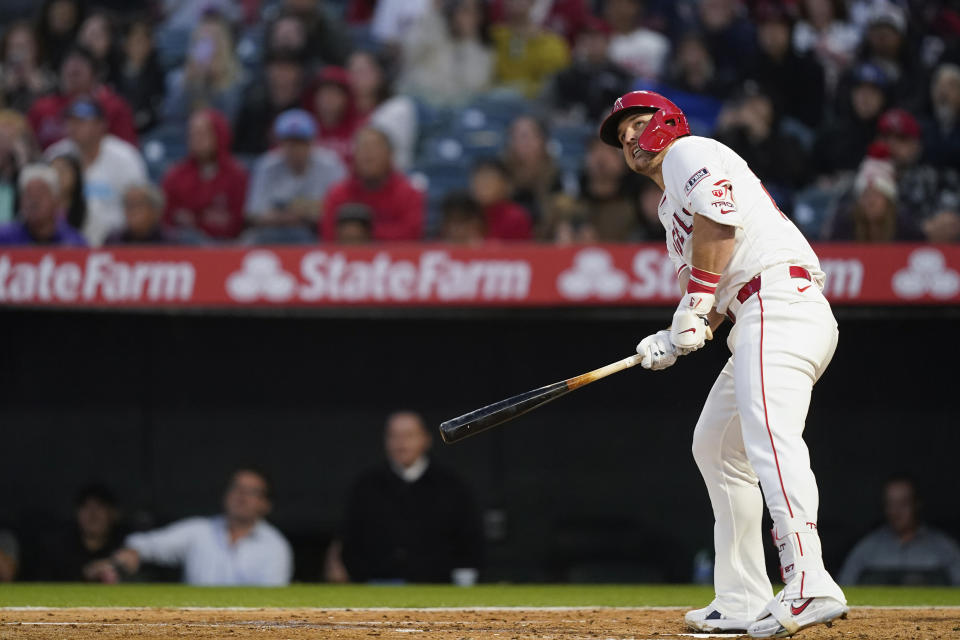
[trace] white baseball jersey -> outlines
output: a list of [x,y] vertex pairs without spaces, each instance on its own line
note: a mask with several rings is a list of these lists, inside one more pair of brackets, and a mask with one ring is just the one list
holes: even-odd
[[819,287],[823,289],[824,277],[817,256],[799,230],[778,208],[759,180],[740,156],[722,143],[704,137],[688,136],[677,140],[667,152],[662,165],[665,190],[658,209],[659,217],[667,232],[668,253],[679,273],[691,264],[692,243],[688,242],[693,229],[693,214],[697,213],[718,223],[736,227],[734,251],[715,292],[717,312],[724,313],[729,303],[743,285],[765,269],[780,264],[798,265],[807,269]]

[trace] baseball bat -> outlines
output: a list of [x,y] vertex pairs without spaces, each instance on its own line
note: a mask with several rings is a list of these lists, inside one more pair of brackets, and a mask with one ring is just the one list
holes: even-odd
[[525,392],[486,406],[440,424],[441,436],[445,443],[450,444],[502,424],[531,411],[560,397],[574,390],[640,363],[641,356],[636,354],[581,375]]

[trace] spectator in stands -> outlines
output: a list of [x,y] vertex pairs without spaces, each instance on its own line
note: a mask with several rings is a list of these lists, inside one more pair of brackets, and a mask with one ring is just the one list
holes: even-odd
[[424,196],[404,175],[395,169],[392,160],[393,155],[389,136],[382,130],[373,126],[366,126],[356,133],[352,171],[348,178],[332,187],[327,195],[323,209],[324,215],[319,231],[322,239],[331,240],[336,237],[336,216],[341,206],[347,203],[360,203],[370,208],[373,213],[372,227],[373,239],[379,241],[412,241],[422,239],[425,209]]
[[350,165],[352,157],[353,139],[357,130],[363,122],[356,111],[350,86],[350,75],[341,67],[327,66],[318,73],[311,88],[307,93],[306,104],[315,116],[318,124],[317,144],[336,153],[346,166]]
[[0,225],[13,221],[17,208],[17,180],[21,169],[36,157],[36,151],[29,125],[23,115],[13,110],[3,109],[0,113]]
[[282,112],[299,107],[304,87],[304,66],[300,58],[292,52],[280,50],[270,54],[266,61],[262,82],[258,82],[245,93],[244,101],[234,126],[234,151],[246,154],[261,154],[270,147],[270,133],[275,119]]
[[666,74],[666,83],[671,89],[710,98],[724,98],[731,92],[732,87],[714,74],[715,64],[700,34],[692,31],[681,37],[676,43]]
[[806,182],[809,177],[809,159],[800,142],[794,137],[781,131],[772,99],[757,88],[752,82],[748,82],[737,99],[728,104],[719,119],[714,137],[736,151],[754,170],[775,199],[781,202],[787,202],[791,192]]
[[385,60],[369,51],[358,51],[351,54],[347,64],[350,85],[357,114],[364,122],[376,127],[388,135],[393,151],[393,161],[396,168],[401,171],[408,171],[412,165],[418,134],[418,124],[415,104],[409,97],[394,94],[392,86],[392,78]]
[[552,105],[574,121],[599,121],[609,110],[614,101],[630,88],[630,76],[609,58],[608,51],[610,40],[610,26],[605,22],[595,17],[587,21],[577,37],[572,65],[557,74],[552,85],[551,98]]
[[824,69],[828,94],[832,95],[842,73],[852,64],[860,37],[856,28],[847,22],[846,7],[843,0],[803,0],[800,4],[801,18],[793,31],[793,48],[800,55],[810,53],[814,55]]
[[924,157],[926,161],[938,167],[960,167],[960,66],[945,62],[936,69],[930,88],[933,117],[926,124],[924,134]]
[[[333,191],[330,187],[345,177],[346,170],[335,153],[315,145],[316,125],[309,113],[299,109],[285,111],[275,120],[273,135],[279,147],[262,156],[256,163],[245,207],[248,222],[254,227],[247,235],[247,240],[256,243],[310,242],[316,239],[312,230],[322,213],[321,203]],[[331,224],[329,239],[333,237],[334,225]]]
[[9,108],[25,113],[34,100],[52,90],[55,86],[54,77],[41,65],[39,47],[30,24],[26,22],[14,22],[7,26],[0,40],[0,108]]
[[893,104],[913,110],[918,109],[924,104],[927,76],[914,54],[913,49],[907,41],[907,16],[904,10],[890,2],[874,4],[859,53],[859,59],[882,68],[890,80],[890,97]]
[[280,531],[264,519],[272,510],[272,493],[270,481],[262,471],[250,468],[240,468],[231,475],[223,500],[224,515],[187,518],[156,530],[128,535],[124,547],[114,552],[108,560],[100,560],[87,565],[83,573],[90,579],[111,583],[136,573],[143,562],[167,566],[183,566],[184,581],[192,585],[237,585],[282,586],[289,583],[293,569],[291,547]]
[[472,569],[474,577],[481,566],[483,540],[479,516],[473,495],[460,478],[427,456],[432,440],[421,416],[408,410],[392,414],[387,421],[385,433],[386,462],[365,472],[354,484],[348,497],[342,529],[342,546],[335,544],[328,555],[327,577],[339,581],[355,581],[452,582],[455,569]]
[[151,183],[129,185],[124,192],[122,200],[124,209],[125,224],[122,230],[113,231],[104,244],[113,245],[135,244],[140,245],[162,245],[184,243],[179,235],[168,229],[162,224],[165,202],[163,191]]
[[369,206],[359,203],[346,203],[339,206],[335,213],[336,217],[336,243],[353,245],[370,243],[373,238],[373,223],[374,213]]
[[247,170],[230,153],[230,127],[224,115],[213,109],[200,109],[191,115],[187,130],[187,157],[170,168],[163,180],[163,191],[167,201],[165,219],[169,226],[184,230],[189,229],[216,240],[229,240],[238,236],[245,226],[244,206],[247,196]]
[[161,10],[163,21],[161,29],[171,31],[191,32],[204,18],[211,16],[219,16],[231,24],[236,24],[242,16],[243,6],[250,3],[233,0],[204,0],[200,2],[193,0],[163,0]]
[[437,0],[377,0],[370,23],[370,35],[377,45],[385,48],[389,54],[393,54],[403,40],[407,38],[413,27],[430,8],[431,4],[435,4]]
[[5,529],[0,529],[0,583],[12,582],[15,578],[17,574],[19,566],[19,545],[17,540],[12,531]]
[[84,573],[84,569],[89,563],[106,559],[122,546],[123,533],[119,524],[120,514],[114,493],[104,485],[92,484],[82,488],[74,498],[73,525],[55,532],[51,537],[43,540],[42,550],[32,555],[30,578],[39,580],[81,582],[89,579]]
[[291,14],[282,14],[268,25],[265,41],[264,52],[266,59],[278,54],[291,55],[304,63],[310,58],[307,28],[303,20],[298,16]]
[[885,109],[888,80],[884,72],[874,65],[864,64],[856,68],[853,74],[853,85],[844,102],[848,105],[846,113],[841,113],[821,128],[814,146],[813,156],[817,159],[819,173],[828,175],[840,171],[850,171],[855,170],[866,153],[867,148],[874,139],[878,118]]
[[123,54],[113,79],[115,89],[131,106],[136,130],[141,133],[152,128],[159,120],[165,93],[165,78],[154,46],[152,22],[143,18],[135,18],[127,25],[122,42],[122,50]]
[[482,159],[475,163],[471,171],[470,190],[471,195],[483,211],[487,239],[517,241],[532,239],[532,221],[529,212],[511,199],[513,186],[508,168],[502,161],[495,159]]
[[87,213],[86,197],[84,191],[83,169],[78,157],[70,152],[50,158],[50,165],[57,171],[59,182],[59,189],[60,193],[58,201],[60,210],[65,212],[66,219],[70,226],[76,229],[82,229],[85,225]]
[[917,120],[908,111],[901,109],[891,109],[883,114],[878,123],[878,139],[887,145],[895,168],[900,210],[909,213],[910,218],[924,229],[929,225],[931,233],[926,234],[929,241],[945,242],[957,239],[945,232],[956,225],[949,224],[948,219],[954,217],[960,200],[960,173],[958,169],[949,167],[939,168],[921,161],[922,152],[921,129]]
[[146,166],[138,150],[128,143],[108,133],[103,110],[97,101],[87,98],[79,98],[70,105],[67,111],[67,124],[68,138],[57,143],[49,148],[46,155],[50,158],[69,153],[75,154],[80,160],[83,167],[84,187],[87,198],[87,215],[83,229],[88,242],[95,247],[101,245],[109,233],[122,227],[123,223],[122,193],[129,184],[146,181]]
[[446,243],[476,246],[483,244],[486,234],[486,227],[482,209],[467,191],[454,191],[445,196],[441,204],[442,219],[439,239]]
[[906,475],[896,475],[886,481],[883,491],[883,502],[885,525],[869,534],[856,545],[847,557],[838,577],[840,584],[946,584],[960,587],[960,547],[957,542],[942,532],[927,526],[920,519],[921,505],[914,480]]
[[21,213],[18,220],[0,227],[0,245],[28,245],[37,244],[71,246],[81,246],[85,244],[83,237],[78,231],[69,226],[58,208],[59,183],[56,171],[47,165],[33,164],[25,166],[19,175],[18,182]]
[[40,146],[44,149],[67,136],[65,114],[67,107],[79,97],[90,97],[97,101],[104,114],[108,132],[114,136],[133,145],[138,142],[130,107],[125,100],[97,80],[97,73],[94,61],[89,51],[76,45],[65,54],[60,70],[58,93],[46,96],[35,101],[28,112],[28,117]]
[[537,96],[551,77],[569,64],[570,52],[567,44],[563,38],[538,26],[530,16],[534,0],[505,0],[504,22],[493,26],[491,32],[495,52],[494,71],[494,83],[515,88],[529,97]]
[[489,31],[484,0],[449,0],[439,5],[428,4],[422,16],[407,32],[402,41],[402,70],[399,85],[402,92],[438,106],[463,105],[490,86],[494,61],[489,45]]
[[306,27],[307,39],[307,52],[310,59],[326,64],[343,65],[351,48],[348,31],[321,3],[314,0],[282,0],[282,9],[284,13],[294,15],[301,19]]
[[597,138],[591,138],[584,161],[581,182],[580,204],[586,212],[583,223],[590,228],[588,238],[597,242],[623,242],[640,239],[637,235],[638,227],[636,190],[637,180],[625,167],[619,150],[604,144]]
[[[536,25],[560,35],[571,45],[575,42],[576,38],[591,16],[590,3],[586,0],[541,0],[535,3],[531,16]],[[493,22],[504,22],[509,0],[493,0],[490,3]]]
[[504,156],[505,163],[512,179],[513,189],[512,200],[526,209],[532,217],[534,222],[539,221],[552,195],[562,190],[560,175],[547,147],[549,136],[546,125],[543,121],[528,115],[524,115],[516,118],[510,125]]
[[207,14],[192,32],[187,58],[182,68],[172,71],[168,76],[163,115],[164,120],[173,122],[186,120],[189,113],[198,108],[214,108],[222,112],[229,120],[233,120],[239,108],[245,82],[242,69],[235,55],[232,36],[225,20],[217,14]]
[[747,75],[757,83],[762,91],[772,98],[777,115],[791,118],[812,129],[817,129],[825,114],[825,84],[823,68],[809,52],[799,54],[791,47],[792,22],[787,10],[779,5],[767,3],[760,6],[757,11],[757,34],[759,49]]
[[98,9],[88,14],[81,23],[76,42],[87,49],[93,57],[99,76],[99,80],[114,86],[121,62],[121,54],[116,39],[116,27],[114,17],[104,10]]
[[748,68],[756,52],[756,34],[749,16],[739,15],[743,9],[739,0],[700,0],[697,6],[698,16],[698,26],[705,45],[715,65],[715,81],[725,86],[736,86],[740,81],[743,70]]
[[45,0],[38,13],[38,18],[36,26],[36,39],[41,48],[41,62],[50,68],[55,69],[60,68],[65,57],[74,44],[80,24],[84,17],[84,2],[80,0]]
[[876,143],[871,146],[858,171],[853,186],[853,199],[844,207],[839,207],[834,219],[827,229],[827,238],[831,240],[852,241],[864,243],[880,243],[898,240],[916,240],[916,230],[908,212],[900,211],[895,173],[889,150],[884,143]]

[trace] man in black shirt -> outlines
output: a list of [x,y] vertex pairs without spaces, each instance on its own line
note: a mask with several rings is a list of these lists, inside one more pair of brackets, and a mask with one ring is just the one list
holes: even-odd
[[[456,475],[429,459],[427,455],[432,439],[419,415],[412,412],[399,412],[389,416],[385,432],[386,462],[369,470],[358,479],[349,496],[342,533],[342,555],[336,542],[328,559],[328,579],[346,581],[451,582],[455,570],[472,569],[474,577],[482,559],[482,532],[474,499],[467,487]],[[462,582],[465,571],[457,571],[457,581]]]

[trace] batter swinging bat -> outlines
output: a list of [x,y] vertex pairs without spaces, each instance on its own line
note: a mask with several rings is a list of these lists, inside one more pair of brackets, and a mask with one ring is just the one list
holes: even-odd
[[639,364],[642,356],[637,354],[575,377],[526,392],[486,406],[440,424],[441,435],[445,443],[450,444],[504,423],[590,383]]

